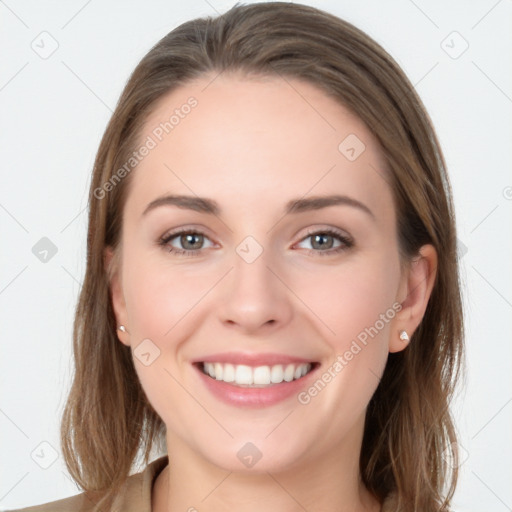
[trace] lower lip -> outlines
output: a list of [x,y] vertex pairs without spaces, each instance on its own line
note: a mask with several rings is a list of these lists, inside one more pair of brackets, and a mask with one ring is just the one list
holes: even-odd
[[218,398],[222,401],[228,404],[238,406],[251,406],[262,407],[274,405],[302,391],[317,372],[319,365],[317,365],[306,375],[296,380],[289,382],[283,381],[282,383],[263,388],[256,388],[242,387],[222,381],[213,378],[203,372],[199,365],[193,364],[194,367],[202,380],[210,391]]

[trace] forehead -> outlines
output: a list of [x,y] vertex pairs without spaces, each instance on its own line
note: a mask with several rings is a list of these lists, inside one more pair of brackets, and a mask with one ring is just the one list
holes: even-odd
[[152,148],[136,167],[130,194],[141,212],[148,201],[163,193],[178,193],[214,197],[221,203],[245,208],[260,207],[262,199],[280,206],[292,197],[337,193],[351,195],[378,208],[391,198],[386,183],[384,161],[379,145],[363,122],[341,104],[310,83],[295,79],[275,77],[248,78],[231,74],[206,75],[180,87],[159,99],[146,121],[140,137],[141,144],[151,139]]

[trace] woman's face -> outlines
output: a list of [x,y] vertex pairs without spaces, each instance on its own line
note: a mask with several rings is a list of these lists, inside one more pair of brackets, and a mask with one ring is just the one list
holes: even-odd
[[[121,340],[132,348],[136,370],[149,401],[167,426],[168,450],[181,449],[231,471],[270,471],[349,453],[359,453],[365,410],[383,372],[389,352],[406,347],[397,337],[401,327],[398,311],[406,288],[400,269],[394,206],[378,145],[363,123],[313,85],[297,80],[274,78],[251,80],[233,75],[210,76],[182,87],[163,97],[146,122],[138,157],[123,214],[122,263],[112,285],[116,318],[129,332],[120,334]],[[302,375],[299,362],[311,363],[312,371],[297,380],[250,388],[222,382],[219,373],[203,374],[201,361],[217,362],[210,371],[223,371],[223,378],[264,382]],[[180,205],[165,196],[187,196]],[[339,196],[339,202],[321,202],[327,196]]]

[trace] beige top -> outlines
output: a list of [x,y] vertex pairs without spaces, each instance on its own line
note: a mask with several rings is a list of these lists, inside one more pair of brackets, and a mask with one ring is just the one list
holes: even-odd
[[[111,512],[151,512],[152,507],[151,500],[152,490],[155,479],[168,464],[168,456],[165,455],[148,464],[144,471],[129,476],[121,493],[116,499],[116,504]],[[94,504],[84,496],[85,492],[77,495],[44,504],[29,507],[20,509],[10,510],[4,512],[92,512]],[[381,512],[395,512],[396,509],[394,503],[393,496],[389,496],[384,502],[382,507]]]
[[[168,464],[168,456],[165,455],[148,464],[144,471],[129,476],[121,493],[116,499],[117,503],[112,512],[151,512],[151,496],[154,481],[158,475]],[[4,511],[7,512],[92,512],[94,504],[85,497],[85,492],[77,495],[44,504],[14,510]]]

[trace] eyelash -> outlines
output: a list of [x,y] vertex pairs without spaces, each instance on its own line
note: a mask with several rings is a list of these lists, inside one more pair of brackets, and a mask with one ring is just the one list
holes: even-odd
[[[324,235],[332,236],[342,242],[342,246],[324,251],[312,249],[306,249],[307,254],[315,256],[332,256],[353,247],[354,243],[351,239],[340,232],[331,228],[313,231],[308,231],[307,235],[301,239],[301,242],[312,236],[321,234]],[[169,242],[180,235],[187,234],[201,235],[206,236],[203,232],[198,231],[185,228],[166,235],[159,240],[159,245],[167,248],[168,252],[173,253],[181,257],[191,257],[200,256],[202,249],[196,250],[189,250],[179,249],[171,246],[170,248],[167,247]]]

